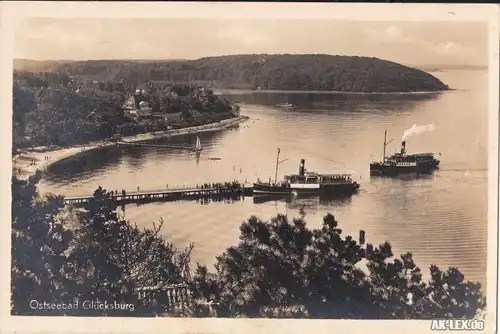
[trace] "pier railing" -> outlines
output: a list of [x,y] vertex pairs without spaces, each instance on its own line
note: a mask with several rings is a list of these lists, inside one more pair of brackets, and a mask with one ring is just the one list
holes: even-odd
[[[207,183],[208,187],[202,188],[203,184],[187,184],[183,185],[173,184],[167,184],[162,188],[143,188],[139,186],[139,188],[130,188],[126,189],[120,188],[106,188],[107,191],[117,191],[120,196],[125,189],[126,194],[135,195],[139,194],[156,193],[172,191],[192,191],[206,189],[206,190],[213,189],[219,189],[216,187],[212,187],[212,183]],[[241,188],[250,188],[254,185],[251,183],[245,183],[236,181],[238,186]],[[85,197],[83,196],[78,196],[68,196],[71,197]],[[220,188],[226,188],[224,185]]]
[[[227,182],[228,183],[221,183],[202,185],[198,185],[197,187],[167,188],[156,190],[145,190],[141,191],[140,188],[132,192],[117,189],[113,190],[109,190],[112,199],[116,201],[120,204],[135,203],[139,203],[157,201],[188,199],[197,199],[210,198],[238,196],[252,193],[252,188],[243,186],[244,184]],[[65,197],[64,201],[67,203],[80,204],[88,202],[93,197],[91,194],[82,196],[71,196]]]

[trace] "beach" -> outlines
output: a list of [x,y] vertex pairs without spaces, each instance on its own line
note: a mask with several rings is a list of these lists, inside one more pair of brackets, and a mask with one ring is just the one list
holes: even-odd
[[[12,170],[14,175],[21,179],[26,179],[35,174],[37,170],[44,171],[52,164],[69,158],[82,153],[98,149],[105,147],[117,145],[117,143],[106,140],[88,142],[87,144],[76,145],[69,147],[58,147],[54,146],[48,147],[38,147],[27,149],[20,149],[18,154],[12,157]],[[150,141],[156,139],[167,138],[189,134],[223,130],[236,125],[249,119],[249,116],[240,116],[204,125],[172,130],[141,134],[133,136],[122,137],[121,141],[130,143]]]

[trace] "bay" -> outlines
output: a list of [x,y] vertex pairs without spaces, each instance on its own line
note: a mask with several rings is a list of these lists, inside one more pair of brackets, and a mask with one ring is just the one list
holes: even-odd
[[[247,92],[227,97],[240,103],[241,113],[251,117],[237,129],[214,133],[201,133],[200,138],[204,149],[199,159],[192,153],[158,148],[132,147],[124,149],[111,148],[81,155],[52,166],[42,181],[40,190],[66,195],[90,194],[99,186],[112,190],[162,189],[168,187],[234,180],[250,182],[274,176],[277,146],[281,149],[281,157],[289,159],[279,166],[279,178],[285,174],[297,172],[300,158],[306,159],[306,168],[312,171],[352,173],[361,185],[360,193],[345,201],[327,201],[317,198],[266,201],[256,204],[250,196],[240,201],[209,203],[186,201],[125,206],[126,217],[140,226],[150,226],[161,218],[165,221],[162,231],[163,236],[179,248],[194,242],[193,261],[211,266],[219,254],[238,241],[240,223],[253,214],[265,220],[281,212],[295,218],[305,211],[305,219],[311,228],[319,227],[323,216],[328,212],[334,214],[344,232],[357,238],[360,229],[365,230],[367,241],[377,245],[385,241],[390,242],[396,255],[409,251],[413,253],[418,265],[427,273],[430,263],[444,268],[451,266],[459,267],[466,279],[486,283],[487,218],[488,72],[477,70],[461,70],[432,73],[455,90],[439,94],[389,95],[344,95],[340,94]],[[368,169],[371,159],[381,159],[384,130],[388,129],[388,138],[394,139],[388,146],[389,154],[399,149],[403,131],[413,125],[434,124],[436,130],[407,139],[408,152],[441,152],[441,169],[429,177],[385,179],[369,177]],[[193,143],[196,137],[192,135],[170,140],[179,143]],[[276,103],[290,102],[297,106],[293,109],[276,108]],[[210,160],[213,156],[222,160]]]

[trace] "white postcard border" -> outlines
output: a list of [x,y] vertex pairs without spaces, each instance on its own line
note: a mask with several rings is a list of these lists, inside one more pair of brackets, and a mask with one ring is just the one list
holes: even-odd
[[86,2],[2,2],[0,6],[1,42],[0,61],[2,107],[1,120],[8,138],[0,145],[2,154],[8,162],[2,170],[1,185],[3,190],[1,235],[0,310],[0,332],[81,333],[93,332],[115,333],[165,332],[172,333],[183,332],[216,333],[284,332],[288,333],[321,332],[357,333],[364,332],[424,333],[430,331],[430,321],[311,320],[230,319],[140,318],[16,317],[10,316],[10,242],[11,134],[11,130],[12,90],[13,28],[15,22],[20,22],[24,17],[79,18],[209,18],[226,19],[249,18],[276,19],[280,18],[365,21],[481,21],[489,23],[489,95],[488,218],[488,258],[487,277],[488,287],[487,329],[483,333],[492,333],[496,313],[497,295],[498,237],[498,123],[499,97],[499,11],[497,5],[449,4],[409,4],[285,3],[180,3]]

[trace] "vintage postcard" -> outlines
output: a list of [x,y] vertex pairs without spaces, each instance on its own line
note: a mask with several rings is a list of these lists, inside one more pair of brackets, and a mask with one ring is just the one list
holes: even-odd
[[9,162],[3,170],[2,286],[1,332],[97,332],[240,333],[369,332],[398,333],[404,332],[475,331],[492,334],[497,327],[499,9],[491,5],[274,3],[5,2],[1,4],[3,153]]

